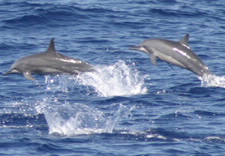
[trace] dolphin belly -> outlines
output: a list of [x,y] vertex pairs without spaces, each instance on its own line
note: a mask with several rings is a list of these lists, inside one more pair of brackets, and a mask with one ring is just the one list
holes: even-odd
[[63,73],[63,71],[59,69],[48,67],[43,67],[39,68],[36,68],[36,69],[32,71],[32,73],[37,74],[44,74],[42,75],[49,74],[56,74]]
[[199,63],[201,62],[195,61],[191,61],[186,64],[186,69],[190,70],[191,71],[199,76],[201,76],[201,77],[205,74],[209,75],[212,74],[208,67],[206,65]]
[[179,66],[183,68],[186,68],[181,62],[171,56],[169,56],[163,53],[156,50],[153,50],[153,55],[154,55],[160,59],[169,63]]
[[[209,69],[192,51],[188,49],[188,52],[186,49],[186,52],[182,54],[177,52],[177,50],[175,50],[164,48],[165,49],[158,48],[161,50],[159,50],[155,48],[151,48],[151,53],[156,57],[157,57],[162,60],[180,67],[188,70],[200,76],[202,76],[205,74],[211,74],[210,70]],[[181,49],[180,52],[182,51]]]

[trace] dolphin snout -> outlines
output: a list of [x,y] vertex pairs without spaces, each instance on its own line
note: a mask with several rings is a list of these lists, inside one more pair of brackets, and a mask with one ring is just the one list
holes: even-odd
[[148,54],[150,53],[144,46],[138,45],[139,46],[130,47],[129,50],[135,50],[144,52]]
[[11,74],[11,71],[7,71],[9,72],[3,73],[3,77],[4,76]]
[[134,47],[130,47],[129,50],[140,50],[141,47],[139,46],[132,46]]
[[9,72],[3,73],[3,76],[9,75],[10,74],[19,73],[19,71],[15,69],[10,69],[12,70],[7,71]]

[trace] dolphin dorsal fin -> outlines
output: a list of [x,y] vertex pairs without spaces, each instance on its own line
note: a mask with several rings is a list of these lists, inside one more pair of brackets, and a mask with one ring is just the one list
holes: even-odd
[[189,34],[186,34],[182,40],[180,40],[180,43],[188,47],[189,47]]
[[52,38],[49,44],[48,48],[46,52],[49,53],[56,53],[55,45],[54,40],[54,38]]

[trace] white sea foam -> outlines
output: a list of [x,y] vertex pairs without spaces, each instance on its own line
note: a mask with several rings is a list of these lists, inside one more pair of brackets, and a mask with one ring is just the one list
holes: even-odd
[[55,77],[49,76],[48,75],[46,76],[45,77],[46,91],[49,91],[54,92],[59,91],[67,93],[70,90],[68,89],[74,86],[75,85],[73,85],[75,81],[74,77],[73,76],[65,75],[62,76],[60,75],[53,76]]
[[150,78],[149,77],[148,75],[143,76],[136,70],[132,68],[134,66],[130,65],[128,65],[123,61],[118,61],[118,62],[112,65],[108,66],[96,66],[94,72],[91,72],[83,73],[77,76],[66,75],[60,76],[60,75],[52,77],[53,76],[45,76],[45,82],[47,86],[46,91],[56,92],[57,91],[65,92],[69,92],[70,89],[73,89],[79,86],[79,88],[87,89],[88,86],[89,87],[94,88],[90,91],[95,91],[100,97],[121,96],[127,96],[134,95],[143,94],[147,93],[148,90],[145,84],[145,80]]
[[93,108],[84,104],[74,103],[76,104],[70,104],[66,102],[66,103],[59,105],[53,105],[55,106],[50,105],[44,109],[44,114],[49,127],[49,133],[52,134],[56,134],[65,136],[69,136],[82,134],[101,133],[112,133],[112,132],[114,128],[121,119],[128,115],[129,109],[121,104],[118,104],[118,110],[112,115],[107,115],[103,112],[95,108]]
[[204,77],[199,77],[199,78],[201,81],[201,86],[206,87],[218,87],[225,88],[225,76],[208,75],[207,75],[202,76]]
[[91,72],[82,74],[79,76],[80,82],[81,84],[94,87],[94,88],[99,95],[104,97],[113,96],[126,96],[139,94],[143,94],[147,93],[147,89],[144,83],[144,82],[147,77],[148,76],[141,76],[138,71],[133,69],[127,65],[124,61],[120,61],[110,66],[98,66],[95,68],[95,72]]

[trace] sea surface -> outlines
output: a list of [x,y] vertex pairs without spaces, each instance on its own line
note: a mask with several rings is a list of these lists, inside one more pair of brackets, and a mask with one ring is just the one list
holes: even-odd
[[[103,1],[97,0],[57,0],[53,1],[35,0],[30,1],[20,0],[0,0],[0,130],[0,156],[122,156],[225,156],[225,15],[225,0],[218,1],[206,0],[199,1],[193,0],[107,0]],[[34,75],[37,81],[31,81],[18,74],[3,76],[2,73],[8,71],[13,62],[22,57],[45,51],[51,39],[55,38],[56,50],[65,55],[76,58],[94,65],[95,72],[85,73],[77,76],[67,75],[44,76]],[[137,45],[146,39],[157,38],[179,41],[188,33],[190,34],[190,47],[212,71],[213,75],[201,78],[189,71],[158,60],[156,66],[150,62],[150,56],[141,52],[129,50],[129,47]]]

